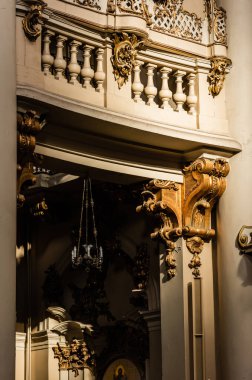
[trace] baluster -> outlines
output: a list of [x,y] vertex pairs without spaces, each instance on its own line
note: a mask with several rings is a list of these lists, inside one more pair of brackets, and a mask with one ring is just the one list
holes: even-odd
[[64,78],[63,74],[66,67],[66,62],[64,58],[63,57],[63,52],[64,44],[67,39],[68,38],[61,35],[58,35],[56,38],[57,42],[56,45],[57,49],[56,53],[56,57],[54,61],[54,66],[56,73],[55,78],[59,80]]
[[153,78],[154,74],[154,70],[156,67],[156,65],[149,63],[146,66],[147,70],[147,74],[148,78],[147,81],[147,85],[145,88],[145,94],[146,94],[148,99],[147,104],[147,105],[151,106],[155,105],[154,101],[154,97],[155,97],[157,93],[157,89],[154,85]]
[[43,47],[42,58],[41,58],[44,75],[51,75],[51,73],[50,69],[54,61],[54,57],[50,54],[50,51],[51,37],[55,35],[55,33],[51,31],[47,30],[45,30],[43,36]]
[[78,48],[81,44],[79,41],[74,40],[70,42],[70,62],[68,66],[69,73],[70,77],[69,83],[73,84],[74,85],[78,83],[77,80],[78,75],[79,75],[81,70],[80,65],[79,65],[77,60]]
[[104,49],[100,48],[98,48],[96,52],[97,67],[94,76],[94,78],[97,84],[96,90],[97,92],[101,92],[104,91],[103,87],[103,83],[105,79],[105,73],[103,70],[103,57]]
[[169,101],[172,97],[172,93],[169,88],[168,85],[169,74],[172,72],[172,69],[166,67],[162,67],[160,70],[161,74],[162,86],[160,91],[159,92],[159,98],[161,99],[162,103],[161,108],[164,109],[171,109],[171,105],[170,107]]
[[173,96],[173,98],[177,106],[175,110],[175,111],[179,112],[183,110],[183,104],[184,104],[186,100],[186,96],[183,92],[182,85],[183,79],[182,79],[185,74],[186,76],[186,72],[185,72],[178,70],[174,73],[175,78],[176,76],[175,82],[176,80],[176,92]]
[[132,89],[134,96],[134,102],[138,103],[143,101],[142,100],[140,96],[143,91],[144,87],[142,83],[141,82],[140,77],[141,65],[144,63],[138,60],[137,59],[134,63],[133,72],[134,70],[134,79],[132,85]]
[[90,88],[92,87],[90,83],[91,80],[94,76],[94,70],[91,68],[90,63],[91,54],[90,53],[93,48],[92,46],[86,45],[85,45],[83,49],[83,60],[84,58],[83,66],[80,73],[81,73],[81,77],[83,78],[83,88]]
[[196,75],[194,73],[190,73],[187,77],[188,81],[189,91],[189,93],[187,97],[187,104],[189,108],[189,109],[188,113],[192,115],[196,115],[196,111],[195,107],[197,103],[197,97],[195,93],[195,79]]

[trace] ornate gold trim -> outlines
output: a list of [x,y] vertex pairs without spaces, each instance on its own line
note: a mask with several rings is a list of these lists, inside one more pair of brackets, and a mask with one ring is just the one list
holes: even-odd
[[57,346],[52,348],[54,353],[54,358],[58,358],[59,371],[66,370],[70,370],[74,373],[76,378],[79,374],[79,370],[83,370],[85,368],[89,368],[92,373],[94,372],[95,364],[94,355],[94,351],[91,352],[84,341],[80,341],[74,338],[71,343],[63,347],[57,342]]
[[226,45],[227,43],[226,22],[226,18],[227,18],[225,9],[217,6],[216,0],[205,0],[205,10],[208,20],[208,27],[209,33],[213,33],[213,39],[215,43]]
[[174,257],[175,243],[182,235],[181,222],[181,186],[172,181],[166,181],[154,179],[147,184],[142,194],[143,201],[142,205],[137,207],[137,212],[144,211],[159,218],[159,227],[151,234],[151,238],[155,239],[158,238],[164,242],[166,246],[166,250],[165,261],[167,269],[167,274],[169,279],[173,278],[176,274],[176,261]]
[[209,73],[208,76],[209,85],[208,90],[209,88],[209,93],[215,96],[219,94],[223,87],[226,73],[226,69],[231,65],[231,60],[227,58],[223,57],[213,57],[211,60],[211,68]]
[[199,255],[203,249],[204,242],[209,242],[215,234],[215,230],[211,228],[211,211],[214,205],[224,192],[226,187],[226,181],[225,177],[228,175],[230,168],[226,160],[222,159],[211,160],[204,158],[199,158],[190,165],[184,168],[184,201],[182,214],[183,218],[183,235],[187,242],[187,249],[193,254],[193,258],[188,266],[193,270],[193,274],[196,278],[200,276],[199,268],[201,264]]
[[113,67],[113,72],[116,80],[118,84],[119,90],[123,85],[123,84],[127,82],[129,76],[132,70],[135,59],[136,59],[137,51],[140,47],[142,43],[135,34],[130,35],[127,33],[123,32],[119,34],[119,33],[113,35],[114,38],[113,43],[113,54],[111,58],[111,62]]
[[23,192],[25,187],[32,185],[36,182],[36,178],[33,173],[33,168],[35,160],[35,156],[34,152],[36,143],[36,136],[39,131],[43,128],[45,124],[45,120],[43,120],[37,115],[35,111],[31,111],[31,110],[23,113],[19,112],[17,114],[17,179],[17,206],[22,207],[24,203],[25,199]]
[[25,0],[25,1],[30,8],[30,9],[23,20],[22,21],[24,32],[26,36],[30,41],[34,41],[39,37],[41,33],[41,29],[37,27],[43,11],[44,9],[47,5],[43,0]]

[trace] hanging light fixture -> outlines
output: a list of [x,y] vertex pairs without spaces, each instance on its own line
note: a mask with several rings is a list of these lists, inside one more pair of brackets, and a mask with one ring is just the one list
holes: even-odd
[[[83,180],[83,188],[81,208],[79,229],[78,240],[76,245],[74,245],[72,252],[72,266],[75,268],[80,266],[84,267],[87,272],[92,268],[96,269],[101,271],[103,262],[103,248],[98,246],[97,233],[94,210],[94,202],[92,192],[91,179],[89,178]],[[85,236],[82,235],[83,231],[85,231]],[[83,226],[84,220],[85,218],[85,225]]]

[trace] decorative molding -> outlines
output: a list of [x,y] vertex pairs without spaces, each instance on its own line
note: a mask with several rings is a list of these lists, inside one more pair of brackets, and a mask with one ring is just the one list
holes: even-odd
[[36,160],[36,157],[34,153],[36,142],[36,135],[41,131],[45,124],[45,120],[38,115],[37,115],[35,111],[30,111],[24,112],[18,112],[17,115],[17,179],[17,203],[18,207],[22,207],[24,203],[25,199],[23,192],[27,186],[32,185],[36,182],[36,177],[33,173],[33,167]]
[[[237,240],[238,246],[242,253],[252,253],[252,226],[243,225],[240,230],[238,234]],[[246,231],[247,230],[249,231]]]
[[101,6],[99,4],[99,0],[75,0],[75,2],[84,6],[97,9],[97,10],[101,10]]
[[190,13],[187,11],[183,10],[183,0],[154,0],[155,4],[153,8],[154,14],[152,19],[153,23],[152,28],[155,30],[161,31],[171,35],[196,41],[202,41],[202,20],[194,13]]
[[201,264],[199,254],[203,251],[204,242],[209,242],[215,234],[215,230],[211,228],[211,211],[213,206],[223,193],[226,187],[226,181],[225,177],[229,174],[229,165],[226,160],[222,159],[211,160],[204,158],[199,158],[190,165],[184,168],[184,201],[182,214],[183,218],[183,237],[187,240],[186,244],[189,251],[193,254],[193,258],[188,266],[193,270],[193,274],[196,278],[200,276],[199,268]]
[[208,89],[209,89],[209,93],[215,96],[219,94],[223,87],[226,73],[226,69],[231,66],[231,60],[227,58],[223,57],[213,57],[211,60],[211,67],[210,71],[208,75],[209,86]]
[[225,9],[222,8],[217,6],[216,0],[205,0],[205,11],[207,15],[208,23],[208,29],[210,34],[213,33],[213,39],[215,43],[226,45],[227,43],[226,22],[226,18],[227,18]]
[[30,41],[34,41],[39,37],[41,33],[41,29],[37,27],[41,18],[43,10],[48,5],[42,0],[25,0],[25,3],[28,5],[30,9],[23,20],[22,21],[24,32],[26,36]]
[[94,352],[89,349],[87,345],[84,341],[80,341],[76,339],[73,339],[70,344],[62,347],[57,341],[57,346],[52,348],[54,353],[54,358],[57,358],[59,362],[59,371],[66,370],[74,372],[76,378],[79,374],[79,370],[83,370],[84,368],[88,368],[93,374],[95,366]]
[[132,70],[135,59],[136,59],[137,51],[140,47],[142,43],[135,34],[129,35],[128,33],[122,32],[123,33],[114,34],[113,47],[113,54],[111,58],[111,62],[113,67],[113,72],[116,80],[118,84],[119,90],[123,85],[123,84],[127,82],[129,76]]
[[148,26],[152,25],[153,21],[152,20],[152,15],[149,11],[149,8],[147,4],[146,0],[129,0],[131,1],[125,0],[117,0],[117,6],[120,12],[128,13],[132,14],[137,15],[144,18],[145,19]]
[[170,279],[176,275],[176,261],[174,257],[175,243],[182,234],[181,221],[181,186],[171,181],[155,180],[149,182],[142,194],[143,201],[142,205],[137,207],[137,212],[144,211],[159,218],[159,227],[151,234],[151,238],[159,238],[166,244],[166,255],[165,260],[168,278]]

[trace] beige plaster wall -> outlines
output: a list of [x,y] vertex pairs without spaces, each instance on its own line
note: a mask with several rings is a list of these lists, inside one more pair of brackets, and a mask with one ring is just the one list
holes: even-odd
[[234,0],[222,0],[221,4],[227,11],[227,16],[229,55],[233,63],[232,70],[226,81],[227,93],[227,106],[230,129],[232,133],[242,144],[242,151],[230,160],[231,171],[228,177],[228,187],[220,201],[218,216],[218,243],[220,307],[220,314],[221,330],[219,346],[221,351],[221,373],[219,378],[223,380],[251,380],[252,374],[252,256],[240,256],[236,243],[236,238],[240,228],[243,224],[252,225],[252,199],[251,195],[252,173],[251,169],[252,157],[251,95],[252,82],[251,78],[252,56],[252,47],[251,43],[252,29],[251,17],[252,11],[252,2],[248,0],[242,0],[238,2]]

